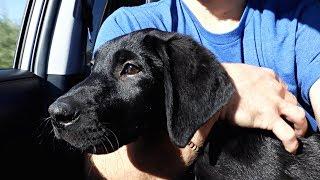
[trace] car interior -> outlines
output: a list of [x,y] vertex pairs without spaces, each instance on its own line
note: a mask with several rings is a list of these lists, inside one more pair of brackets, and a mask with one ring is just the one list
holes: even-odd
[[0,179],[29,179],[82,180],[89,178],[91,167],[86,166],[87,159],[84,152],[80,152],[64,142],[55,138],[51,123],[48,119],[47,109],[53,101],[87,76],[90,72],[91,59],[94,46],[99,29],[104,20],[117,9],[124,6],[134,6],[153,2],[158,0],[44,0],[25,0],[26,4],[14,55],[13,67],[0,69],[0,152],[1,174]]
[[58,0],[54,1],[44,0],[27,0],[19,37],[16,48],[13,68],[0,70],[0,117],[1,165],[1,176],[11,179],[87,179],[90,169],[85,166],[86,159],[83,152],[79,152],[54,137],[53,129],[48,119],[47,108],[54,100],[84,78],[90,71],[90,61],[96,37],[103,20],[115,10],[123,6],[131,6],[153,2],[149,0],[137,0],[133,1],[123,0],[70,0],[66,1]]

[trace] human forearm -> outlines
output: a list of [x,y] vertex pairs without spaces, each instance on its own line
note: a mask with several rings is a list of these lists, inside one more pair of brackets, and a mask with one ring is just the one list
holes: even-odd
[[320,127],[319,124],[320,126],[320,79],[318,79],[313,85],[310,89],[309,93],[310,97],[310,99],[314,113],[316,119],[318,123],[318,127]]
[[[167,135],[156,132],[151,139],[141,137],[134,142],[122,147],[113,153],[98,155],[90,155],[89,166],[93,168],[91,177],[93,175],[107,179],[138,179],[136,180],[145,179],[178,179],[189,167],[197,157],[198,153],[188,145],[183,148],[178,148],[172,143]],[[210,132],[212,127],[219,117],[219,112],[212,117],[202,126],[198,129],[191,139],[192,143],[200,148],[204,145],[207,137]]]

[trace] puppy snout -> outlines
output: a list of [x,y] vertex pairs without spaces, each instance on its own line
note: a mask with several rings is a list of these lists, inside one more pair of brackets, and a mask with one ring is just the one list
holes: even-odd
[[55,123],[61,125],[66,126],[70,124],[78,118],[78,114],[76,109],[71,106],[70,104],[63,102],[56,102],[51,105],[50,104],[49,111],[50,115],[54,122]]

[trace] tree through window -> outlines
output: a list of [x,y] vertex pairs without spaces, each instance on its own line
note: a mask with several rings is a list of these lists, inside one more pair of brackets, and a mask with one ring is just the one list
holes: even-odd
[[7,68],[12,68],[13,66],[14,56],[16,48],[16,44],[19,36],[20,27],[22,22],[22,17],[23,17],[26,4],[27,0],[1,0],[0,7],[0,69]]

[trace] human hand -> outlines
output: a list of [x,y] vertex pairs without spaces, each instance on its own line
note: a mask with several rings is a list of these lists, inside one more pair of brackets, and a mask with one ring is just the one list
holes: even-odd
[[[241,127],[258,128],[272,131],[282,142],[286,150],[291,153],[295,153],[298,147],[297,137],[303,136],[307,130],[307,121],[305,117],[305,112],[302,108],[298,106],[298,103],[294,95],[289,92],[286,85],[282,82],[272,70],[266,68],[256,67],[251,65],[226,63],[222,64],[232,79],[233,79],[236,90],[237,90],[232,99],[223,109],[221,113],[220,119],[228,119],[233,123]],[[285,119],[293,123],[293,128],[283,120]]]

